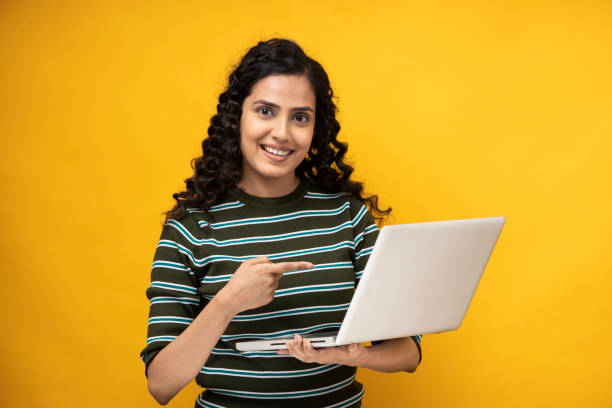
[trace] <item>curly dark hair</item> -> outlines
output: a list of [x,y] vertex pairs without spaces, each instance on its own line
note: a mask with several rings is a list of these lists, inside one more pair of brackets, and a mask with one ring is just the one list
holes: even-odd
[[358,198],[366,204],[379,224],[392,209],[379,209],[377,195],[363,195],[363,183],[349,179],[354,169],[343,160],[349,145],[336,139],[341,127],[336,119],[337,108],[333,100],[334,96],[327,74],[320,64],[306,55],[299,45],[289,39],[273,38],[251,47],[229,76],[227,88],[220,94],[216,114],[211,117],[207,138],[202,141],[202,155],[190,161],[195,175],[185,180],[186,190],[172,195],[177,204],[166,213],[166,219],[181,219],[187,214],[187,208],[197,208],[207,212],[222,196],[225,191],[235,187],[242,177],[242,158],[240,150],[240,124],[243,101],[250,93],[256,82],[265,77],[278,74],[295,75],[305,75],[315,92],[316,100],[314,133],[309,153],[295,171],[300,180],[308,179],[331,192],[347,192]]

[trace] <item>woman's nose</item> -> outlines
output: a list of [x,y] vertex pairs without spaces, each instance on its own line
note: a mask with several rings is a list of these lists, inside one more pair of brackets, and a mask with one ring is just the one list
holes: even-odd
[[287,140],[289,136],[288,137],[289,125],[289,120],[285,118],[279,118],[276,122],[272,132],[272,137],[276,139],[283,140]]

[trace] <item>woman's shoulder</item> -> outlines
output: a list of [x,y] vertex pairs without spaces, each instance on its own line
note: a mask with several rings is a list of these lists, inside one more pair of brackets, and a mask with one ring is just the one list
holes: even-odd
[[362,200],[354,194],[344,191],[334,191],[317,184],[310,182],[304,198],[317,199],[324,199],[337,202],[341,202],[351,208],[351,212],[357,212],[366,206],[363,200]]
[[225,194],[217,200],[210,208],[206,209],[194,206],[185,208],[184,213],[178,218],[170,218],[165,221],[166,226],[171,226],[182,232],[187,232],[193,235],[197,235],[210,223],[214,221],[214,215],[221,210],[234,207],[239,203],[227,194]]
[[166,219],[163,226],[162,237],[166,237],[168,239],[172,239],[188,247],[193,241],[194,236],[198,235],[200,228],[198,217],[190,212],[186,212],[182,217],[171,217]]
[[352,195],[348,192],[336,191],[331,190],[324,187],[311,181],[308,184],[307,191],[305,195],[306,198],[329,198],[327,199],[336,198],[343,198],[348,201]]

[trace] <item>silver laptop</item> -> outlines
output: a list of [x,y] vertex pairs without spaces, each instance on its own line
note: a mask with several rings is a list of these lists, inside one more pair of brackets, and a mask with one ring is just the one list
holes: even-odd
[[[505,217],[484,218],[420,223],[386,226],[382,228],[339,331],[335,332],[304,334],[314,347],[325,347],[454,330],[460,326],[505,222]],[[286,349],[285,342],[293,338],[289,337],[236,343],[236,348],[241,351]]]

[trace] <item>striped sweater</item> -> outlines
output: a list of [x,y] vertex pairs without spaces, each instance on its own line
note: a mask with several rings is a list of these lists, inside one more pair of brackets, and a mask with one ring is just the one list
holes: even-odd
[[378,229],[365,205],[353,196],[345,193],[329,193],[307,181],[303,181],[291,194],[277,198],[264,198],[252,196],[240,190],[230,190],[219,203],[210,209],[210,216],[196,209],[190,209],[188,216],[180,220],[170,220],[164,225],[153,261],[150,285],[146,293],[150,301],[147,344],[140,354],[147,367],[159,351],[179,335],[224,285],[243,261],[255,257],[265,255],[273,262],[294,261],[308,261],[314,264],[314,269],[286,272],[280,280],[272,302],[261,307],[241,312],[233,318],[196,378],[196,382],[206,389],[197,398],[195,407],[360,407],[364,387],[355,380],[356,367],[331,364],[304,363],[288,355],[280,355],[273,351],[240,352],[234,347],[237,341],[275,338],[290,335],[332,330],[339,328],[378,234]]

